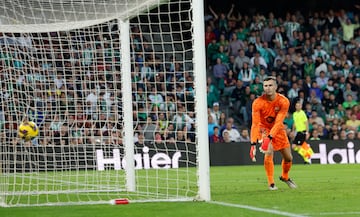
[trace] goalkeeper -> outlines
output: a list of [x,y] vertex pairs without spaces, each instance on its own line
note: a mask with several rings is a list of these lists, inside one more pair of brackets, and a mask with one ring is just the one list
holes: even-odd
[[263,84],[264,94],[256,99],[253,103],[252,108],[251,144],[250,155],[251,159],[255,162],[256,148],[256,144],[260,145],[260,151],[264,153],[264,166],[267,178],[268,184],[270,190],[277,190],[274,179],[274,168],[273,155],[274,151],[279,151],[282,156],[282,173],[280,177],[280,180],[286,183],[291,188],[297,188],[296,184],[289,178],[289,174],[292,164],[292,157],[290,143],[286,134],[285,128],[283,123],[289,108],[290,102],[286,97],[276,92],[277,86],[276,77],[270,76],[265,78]]

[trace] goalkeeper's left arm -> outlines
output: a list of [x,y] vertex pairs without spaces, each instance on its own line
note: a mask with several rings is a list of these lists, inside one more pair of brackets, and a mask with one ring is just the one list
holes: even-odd
[[256,144],[258,143],[251,143],[250,152],[250,157],[253,162],[256,162]]

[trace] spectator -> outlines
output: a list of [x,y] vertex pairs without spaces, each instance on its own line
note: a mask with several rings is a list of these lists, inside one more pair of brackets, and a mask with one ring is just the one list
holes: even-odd
[[248,47],[246,51],[245,50],[245,55],[249,57],[250,58],[251,58],[255,55],[256,51],[256,48],[254,44],[253,43],[249,43],[251,44],[248,44]]
[[271,39],[271,43],[270,47],[276,49],[283,49],[287,46],[288,38],[284,32],[281,32],[281,29],[278,25],[277,27],[276,25],[274,34],[273,34]]
[[152,85],[151,90],[151,91],[148,96],[149,99],[151,103],[151,107],[156,107],[160,110],[163,111],[165,110],[164,101],[164,96],[160,93],[157,90],[156,86]]
[[183,143],[188,141],[186,135],[186,133],[182,130],[180,129],[176,131],[176,140],[175,138],[176,142],[178,142]]
[[208,136],[211,137],[213,136],[215,132],[214,133],[214,128],[219,126],[217,124],[216,122],[215,122],[212,116],[213,115],[208,115]]
[[213,131],[214,132],[212,136],[210,136],[209,141],[211,143],[216,143],[223,142],[223,139],[219,136],[220,132],[219,134],[219,128],[218,126],[214,126]]
[[329,132],[329,139],[332,139],[335,135],[339,136],[339,135],[341,128],[338,123],[340,122],[338,120],[334,120],[331,124],[331,126]]
[[300,29],[300,25],[297,21],[296,15],[292,13],[291,18],[289,21],[285,21],[284,24],[283,24],[286,30],[286,36],[289,38],[293,38],[293,33],[299,31]]
[[141,132],[139,132],[137,137],[137,141],[135,142],[135,146],[138,147],[142,147],[146,146],[145,142],[145,138],[143,133]]
[[275,32],[274,24],[272,20],[269,20],[267,24],[264,28],[261,35],[263,41],[269,43],[271,42],[271,38],[272,36]]
[[319,133],[317,130],[318,129],[313,129],[312,134],[311,132],[310,140],[314,141],[319,140],[320,140]]
[[348,18],[344,21],[339,21],[341,22],[341,26],[343,31],[343,38],[342,38],[345,43],[350,43],[350,41],[353,37],[354,39],[354,33],[355,29],[359,28],[360,26],[360,24],[359,23],[353,24],[349,18]]
[[[346,99],[347,99],[347,95],[351,95],[352,96],[352,100],[348,101],[349,103],[350,101],[350,105],[352,105],[353,100],[354,101],[357,101],[357,94],[356,92],[352,90],[352,86],[351,83],[346,83],[345,85],[345,89],[343,91],[343,98]],[[353,106],[349,106],[351,107]]]
[[218,59],[217,61],[218,57],[221,61],[221,63],[225,65],[226,67],[229,62],[229,55],[225,52],[225,48],[224,47],[220,45],[217,53],[212,57],[214,62],[217,64],[218,64]]
[[349,130],[356,131],[354,132],[360,131],[360,121],[358,118],[357,120],[356,114],[352,113],[350,119],[345,122],[346,126],[346,129]]
[[326,78],[325,71],[320,71],[320,75],[317,77],[316,78],[316,82],[318,85],[320,89],[325,89],[329,79],[327,76]]
[[325,28],[330,30],[334,28],[337,29],[341,26],[339,19],[335,15],[333,10],[331,9],[330,9],[327,14],[327,16],[325,20],[324,27]]
[[296,102],[299,102],[301,106],[301,107],[304,111],[307,103],[308,104],[309,103],[307,98],[305,97],[305,93],[301,88],[298,92],[298,96],[294,98],[291,102],[291,104],[290,111],[293,112],[295,111],[295,106]]
[[206,27],[205,38],[205,46],[209,48],[209,44],[213,43],[211,42],[216,42],[216,37],[215,33],[214,33],[211,25],[207,25]]
[[318,115],[317,111],[313,110],[309,119],[309,123],[311,123],[313,125],[315,123],[324,127],[325,125],[324,120],[320,117]]
[[335,100],[335,96],[333,95],[331,100],[330,98],[330,94],[328,90],[324,90],[323,93],[323,100],[322,98],[321,103],[323,107],[325,110],[325,112],[329,112],[330,107],[331,108],[335,108],[337,106],[337,102],[335,101],[336,102],[332,101]]
[[319,42],[315,45],[315,49],[312,56],[312,59],[315,60],[318,58],[326,61],[327,60],[331,57],[329,55],[323,48],[322,50],[322,46],[320,42]]
[[165,129],[163,136],[165,141],[166,140],[167,142],[174,143],[175,141],[175,128],[173,123],[169,123],[169,124],[166,130]]
[[255,94],[255,96],[259,96],[262,95],[263,91],[263,86],[261,82],[260,83],[260,79],[257,75],[255,78],[255,79],[251,85],[250,83],[250,92]]
[[228,52],[229,41],[227,39],[224,33],[222,33],[219,38],[219,41],[217,43],[218,48],[219,46],[223,46],[225,48],[225,52]]
[[216,65],[214,65],[213,70],[213,74],[214,78],[216,81],[215,85],[222,93],[224,89],[224,79],[227,73],[227,69],[226,65],[223,64],[221,59],[219,58],[217,58],[216,61]]
[[218,102],[219,100],[219,91],[215,84],[213,84],[212,79],[213,78],[209,77],[207,79],[207,99],[208,107],[212,107],[210,106],[213,105],[214,102]]
[[60,133],[61,125],[62,127],[63,123],[60,119],[59,115],[57,114],[55,114],[53,120],[50,124],[51,136],[55,135]]
[[245,62],[249,64],[250,63],[250,59],[249,57],[245,55],[245,51],[242,49],[238,50],[239,54],[240,55],[236,56],[235,61],[234,68],[233,70],[238,73],[243,67],[243,65]]
[[352,113],[356,115],[356,119],[359,120],[360,120],[360,105],[356,105],[352,107]]
[[340,119],[340,117],[338,115],[337,113],[336,115],[335,108],[330,108],[329,111],[330,112],[326,114],[326,123],[331,124],[329,125],[333,125],[336,119],[338,122]]
[[147,117],[146,125],[144,127],[143,134],[144,132],[145,141],[148,142],[153,142],[155,138],[155,132],[158,128],[154,123],[151,117],[149,117],[151,116]]
[[310,95],[311,100],[308,101],[312,102],[312,99],[316,99],[316,101],[321,102],[322,97],[323,99],[323,94],[321,89],[319,87],[316,81],[312,81],[314,82],[311,82]]
[[321,125],[317,125],[317,129],[318,135],[321,140],[324,140],[329,139],[329,133],[327,129],[323,126]]
[[[250,60],[250,65],[253,69],[254,67],[254,66],[258,65],[263,67],[265,69],[268,67],[266,62],[264,58],[261,56],[259,51],[258,50],[255,54],[255,56],[253,56]],[[256,63],[257,60],[257,65]]]
[[240,140],[240,134],[238,130],[234,128],[233,127],[232,123],[231,122],[227,122],[226,125],[226,127],[222,133],[222,135],[225,141],[225,139],[226,135],[223,135],[227,133],[229,134],[229,138],[231,142],[239,142]]
[[242,40],[239,40],[237,36],[237,33],[233,32],[235,33],[232,33],[231,38],[229,44],[228,50],[229,56],[235,56],[235,57],[239,55],[239,50],[241,50],[245,48],[245,46]]
[[347,135],[347,139],[352,140],[353,140],[357,137],[354,136],[356,136],[354,131],[353,130],[349,130],[351,131],[348,131],[346,135]]
[[242,80],[244,86],[249,86],[254,79],[255,79],[256,75],[253,71],[249,66],[247,62],[244,62],[243,64],[243,68],[241,68],[238,74],[238,80]]
[[224,131],[222,137],[223,137],[223,141],[226,143],[230,143],[233,142],[230,137],[230,133],[228,131]]
[[235,89],[236,85],[236,78],[232,70],[230,68],[227,73],[224,79],[224,93],[223,95],[227,97],[231,95],[232,91]]
[[316,75],[315,77],[315,64],[312,58],[313,57],[304,56],[304,62],[302,66],[303,76],[304,77],[305,77],[309,76],[310,80],[313,79],[315,79]]
[[174,115],[173,122],[177,131],[181,129],[182,130],[185,126],[189,131],[191,128],[191,124],[195,121],[187,114],[186,113],[184,105],[179,105],[178,108],[178,112]]
[[352,107],[357,105],[358,104],[353,98],[352,94],[348,94],[346,97],[346,99],[342,104],[342,105],[344,109],[352,108]]
[[[215,12],[211,6],[209,6],[209,10],[213,16],[214,21],[217,22],[219,29],[222,32],[228,32],[228,23],[226,14],[222,12],[218,14]],[[228,14],[229,16],[232,12],[233,8],[232,6]]]
[[315,59],[315,75],[316,77],[320,77],[320,72],[323,71],[324,71],[325,75],[327,72],[327,66],[322,57],[317,56]]
[[245,128],[241,129],[241,131],[239,141],[242,142],[250,142],[249,130],[246,128]]
[[214,122],[215,123],[219,123],[219,121],[221,113],[220,107],[218,102],[214,102],[213,105],[212,109],[210,113],[210,115],[211,115]]
[[160,112],[158,115],[157,121],[157,125],[160,133],[163,135],[165,130],[168,128],[169,122],[167,119],[167,118],[164,112]]
[[289,98],[290,102],[293,102],[295,98],[296,99],[298,97],[299,89],[297,83],[292,83],[291,88],[287,93],[287,97]]
[[305,79],[301,88],[304,92],[305,98],[308,98],[310,95],[310,91],[312,87],[312,83],[311,78],[308,74],[308,76],[305,76]]
[[347,140],[347,134],[346,130],[342,130],[340,131],[339,140]]
[[223,133],[226,128],[227,128],[228,124],[231,124],[232,128],[237,129],[236,125],[234,123],[234,118],[230,117],[229,117],[224,124],[220,126],[220,136],[223,136]]
[[[217,42],[215,38],[210,41],[212,42],[207,45],[207,54],[208,64],[209,64],[213,65],[215,62],[213,58],[217,53],[219,49],[219,45],[220,46]],[[204,34],[208,34],[207,32]]]

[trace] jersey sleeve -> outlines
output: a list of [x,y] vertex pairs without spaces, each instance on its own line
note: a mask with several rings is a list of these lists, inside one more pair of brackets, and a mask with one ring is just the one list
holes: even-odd
[[255,100],[252,106],[252,117],[251,134],[251,143],[255,143],[259,140],[261,140],[260,125],[260,113],[261,103],[259,103],[260,99],[259,97],[257,100]]
[[276,116],[274,125],[271,129],[270,133],[269,134],[273,136],[280,132],[280,131],[284,129],[284,125],[283,122],[286,117],[286,116],[288,112],[290,103],[288,99],[284,98],[281,100],[281,104],[280,109],[277,115]]

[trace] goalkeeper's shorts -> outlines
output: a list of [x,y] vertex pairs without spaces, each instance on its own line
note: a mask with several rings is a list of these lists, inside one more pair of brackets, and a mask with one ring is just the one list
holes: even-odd
[[287,131],[283,130],[273,136],[271,143],[274,151],[277,151],[285,148],[290,147],[290,143],[286,134],[286,132]]

